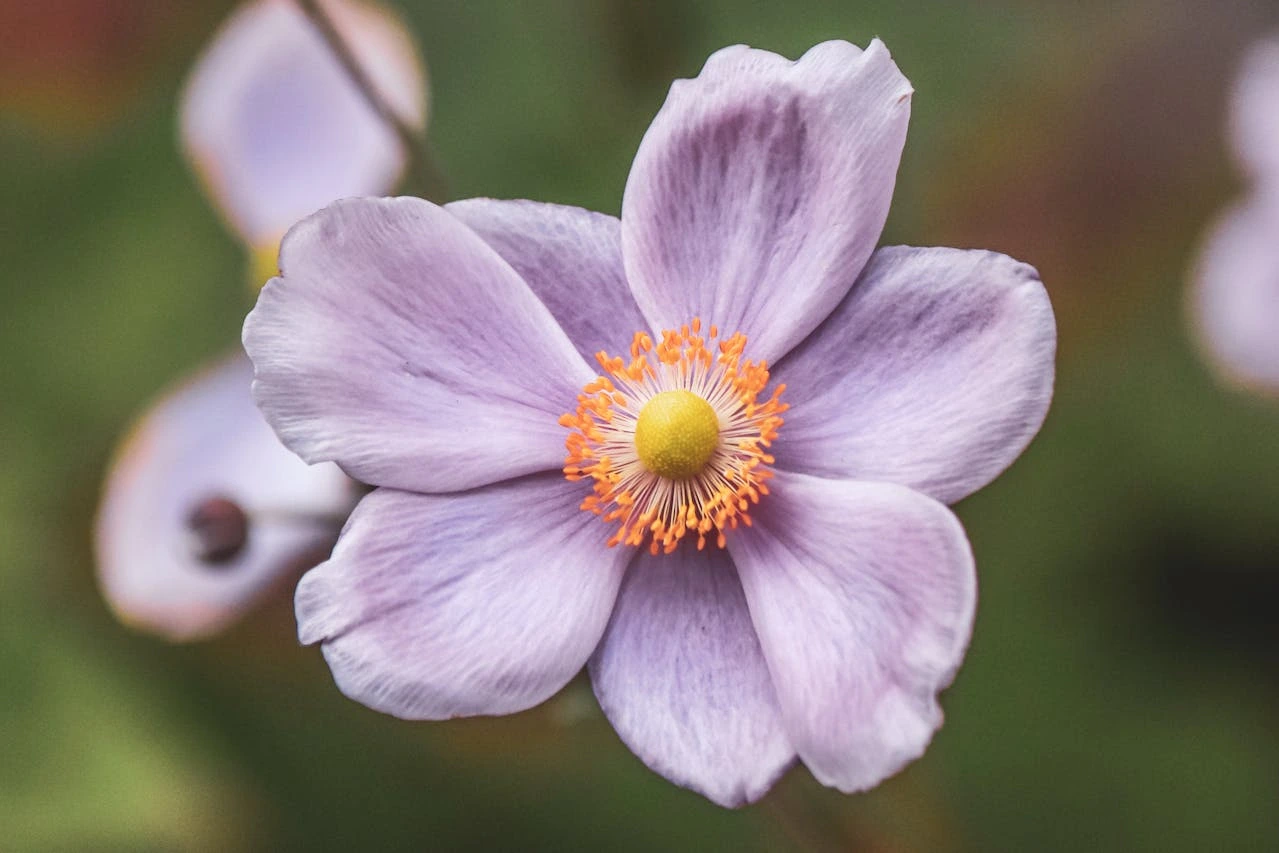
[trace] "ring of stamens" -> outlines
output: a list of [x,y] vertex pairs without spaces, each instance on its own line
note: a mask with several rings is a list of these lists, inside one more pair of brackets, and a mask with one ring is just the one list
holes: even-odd
[[[618,525],[607,545],[643,545],[647,538],[651,554],[673,552],[683,538],[695,536],[700,551],[712,533],[718,546],[725,546],[725,531],[751,524],[749,510],[767,493],[773,458],[767,451],[783,422],[781,415],[788,407],[779,400],[785,386],[779,384],[769,396],[762,396],[770,378],[766,362],[743,359],[747,338],[739,332],[721,340],[713,324],[703,336],[701,320],[696,318],[679,330],[665,330],[658,343],[646,332],[636,332],[631,343],[629,360],[600,351],[595,357],[605,373],[586,385],[578,398],[576,411],[561,416],[559,423],[569,429],[564,473],[569,481],[590,480],[593,488],[580,507]],[[648,404],[660,395],[691,412],[689,423],[699,424],[698,403],[703,400],[716,415],[718,432],[713,448],[701,466],[654,464],[655,452],[637,444],[637,428]],[[671,446],[703,443],[703,434],[681,435],[677,432],[665,436]],[[688,392],[699,400],[676,399],[670,392]],[[680,419],[669,419],[677,431]],[[699,463],[705,453],[694,454]]]

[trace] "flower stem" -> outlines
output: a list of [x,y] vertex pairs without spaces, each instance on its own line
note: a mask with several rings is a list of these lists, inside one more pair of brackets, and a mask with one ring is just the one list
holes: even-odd
[[424,133],[408,123],[395,111],[378,90],[348,44],[319,0],[296,0],[297,5],[317,29],[351,81],[377,115],[396,136],[406,151],[408,160],[407,169],[411,183],[423,198],[442,204],[448,197],[446,183],[436,163]]
[[884,850],[883,846],[869,834],[858,830],[842,821],[812,798],[804,796],[794,785],[783,781],[760,803],[772,822],[788,840],[793,849],[819,853],[845,853],[852,850],[858,853],[873,853]]

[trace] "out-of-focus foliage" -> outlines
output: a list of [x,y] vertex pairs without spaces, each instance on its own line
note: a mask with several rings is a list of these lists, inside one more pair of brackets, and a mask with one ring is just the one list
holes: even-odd
[[[25,4],[84,26],[88,14],[159,41],[126,53],[137,71],[124,99],[107,72],[69,75],[48,88],[5,47],[2,91],[26,93],[0,102],[0,256],[3,260],[0,394],[0,824],[4,849],[448,849],[771,850],[802,846],[894,851],[1271,850],[1279,836],[1279,431],[1279,408],[1219,388],[1196,357],[1180,316],[1185,273],[1202,226],[1234,191],[1223,141],[1225,94],[1240,51],[1279,17],[1266,0],[1095,3],[795,2],[401,2],[433,74],[433,139],[457,196],[531,197],[616,212],[631,157],[671,78],[692,75],[715,47],[743,41],[794,56],[822,38],[884,39],[915,86],[914,118],[886,240],[994,248],[1038,265],[1058,310],[1061,339],[1057,401],[1041,436],[1006,476],[959,507],[977,553],[982,592],[972,651],[944,702],[949,718],[926,757],[867,796],[841,797],[796,772],[759,806],[727,813],[645,771],[601,719],[585,684],[520,717],[425,725],[386,719],[341,697],[315,649],[297,648],[287,593],[217,642],[176,648],[133,634],[110,618],[93,586],[88,533],[102,470],[119,433],[154,392],[235,340],[244,311],[243,257],[185,171],[175,144],[175,98],[184,69],[228,4]],[[118,107],[92,122],[33,120],[111,97]],[[82,100],[64,98],[63,85],[109,87]]]

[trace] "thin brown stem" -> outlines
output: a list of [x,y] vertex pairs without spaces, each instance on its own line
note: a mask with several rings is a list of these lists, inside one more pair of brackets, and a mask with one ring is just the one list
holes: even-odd
[[869,833],[860,831],[842,821],[819,801],[824,793],[812,786],[797,786],[792,779],[780,783],[760,804],[772,821],[789,840],[794,849],[822,853],[885,853],[886,848],[875,841]]
[[410,180],[422,197],[440,203],[446,201],[448,196],[446,184],[436,164],[424,134],[410,124],[392,108],[376,87],[348,44],[319,0],[296,0],[298,6],[317,29],[349,78],[374,112],[393,132],[406,151],[408,162],[407,168]]

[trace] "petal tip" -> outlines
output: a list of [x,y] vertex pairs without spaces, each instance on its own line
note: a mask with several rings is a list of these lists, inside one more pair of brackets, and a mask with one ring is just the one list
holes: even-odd
[[326,592],[321,587],[321,575],[317,574],[328,563],[323,563],[306,573],[297,585],[294,596],[294,609],[297,626],[299,644],[307,646],[329,639],[331,631],[324,616],[331,610],[326,602]]

